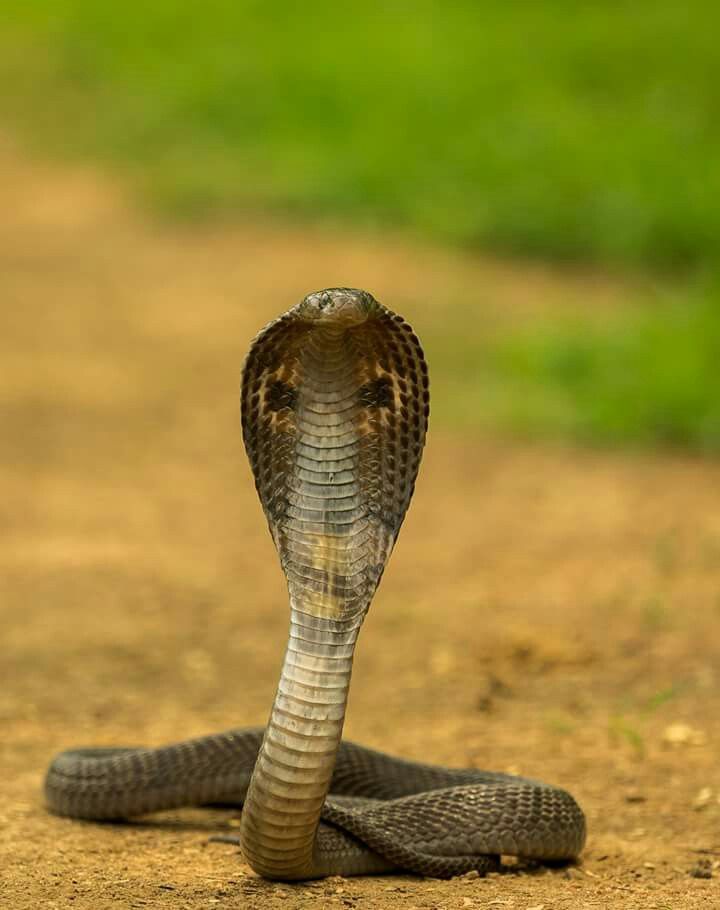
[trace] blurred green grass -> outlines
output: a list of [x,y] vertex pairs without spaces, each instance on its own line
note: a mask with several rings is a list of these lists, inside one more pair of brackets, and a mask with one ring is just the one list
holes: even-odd
[[720,252],[720,59],[716,46],[717,6],[707,0],[580,3],[558,0],[362,4],[226,2],[186,5],[160,0],[109,5],[83,0],[5,0],[0,9],[0,115],[49,153],[102,160],[129,174],[149,201],[176,216],[206,217],[253,211],[371,227],[392,227],[449,244],[613,267],[683,271],[687,283],[598,321],[564,317],[483,339],[447,326],[468,325],[452,319],[425,338],[433,361],[435,382],[450,420],[462,426],[600,442],[720,449],[717,366],[720,361],[720,282],[696,277],[715,272]]
[[720,451],[720,294],[715,286],[680,293],[663,292],[607,316],[601,321],[579,317],[543,318],[524,330],[487,332],[473,320],[448,321],[431,332],[426,345],[434,370],[435,401],[440,400],[444,418],[467,430],[478,426],[526,437],[548,436],[594,444],[685,449],[711,453]]
[[716,42],[717,5],[706,0],[578,3],[567,0],[535,0],[433,3],[426,0],[374,4],[226,2],[184,5],[161,0],[102,5],[91,0],[6,0],[1,9],[0,107],[38,126],[64,150],[99,155],[133,169],[154,199],[174,210],[194,214],[256,207],[407,228],[443,241],[556,258],[676,267],[715,262],[720,251],[720,60]]

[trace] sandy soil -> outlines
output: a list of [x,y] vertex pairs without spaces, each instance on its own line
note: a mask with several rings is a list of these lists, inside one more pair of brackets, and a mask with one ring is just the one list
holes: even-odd
[[720,614],[720,464],[693,458],[601,453],[462,438],[433,427],[414,503],[361,638],[346,733],[370,745],[424,760],[521,772],[569,787],[587,811],[590,839],[580,864],[566,869],[509,869],[506,874],[442,882],[405,877],[327,881],[297,886],[270,884],[255,877],[232,846],[207,843],[208,834],[238,824],[231,811],[178,812],[125,825],[94,825],[53,818],[42,807],[42,771],[55,750],[79,744],[157,744],[245,723],[265,722],[287,630],[284,585],[251,483],[237,427],[237,385],[242,357],[253,332],[311,288],[342,283],[366,286],[422,329],[460,295],[484,313],[519,319],[545,305],[619,305],[624,289],[596,278],[475,260],[392,243],[253,224],[208,229],[160,225],[132,210],[115,187],[97,176],[29,164],[7,145],[0,147],[0,332],[2,433],[0,437],[0,724],[0,875],[3,906],[18,908],[380,907],[423,908],[708,908],[720,906],[720,672],[717,661]]

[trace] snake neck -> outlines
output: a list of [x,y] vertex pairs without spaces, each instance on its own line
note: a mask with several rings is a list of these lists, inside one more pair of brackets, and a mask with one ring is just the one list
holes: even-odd
[[275,699],[243,808],[240,835],[243,855],[254,870],[265,878],[283,880],[307,879],[329,874],[318,858],[315,843],[322,807],[329,789],[342,732],[351,674],[354,649],[362,618],[343,621],[312,617],[292,605],[290,635]]

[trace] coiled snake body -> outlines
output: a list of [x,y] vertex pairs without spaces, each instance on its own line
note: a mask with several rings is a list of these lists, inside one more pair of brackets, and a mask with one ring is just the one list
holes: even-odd
[[362,290],[330,289],[310,295],[262,331],[253,342],[242,375],[242,432],[258,492],[288,582],[291,618],[288,645],[269,722],[265,730],[241,729],[156,749],[86,749],[61,753],[50,765],[45,785],[47,803],[54,813],[89,819],[123,818],[165,808],[223,802],[243,804],[239,841],[246,860],[262,876],[285,880],[403,870],[440,877],[492,868],[501,853],[548,860],[570,859],[581,851],[585,836],[584,816],[572,797],[563,790],[518,777],[474,770],[458,770],[404,761],[341,740],[354,649],[359,630],[389,556],[411,498],[425,438],[429,407],[427,370],[419,342],[406,322]]

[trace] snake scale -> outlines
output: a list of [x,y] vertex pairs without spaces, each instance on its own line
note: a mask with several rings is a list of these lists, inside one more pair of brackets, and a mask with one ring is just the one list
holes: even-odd
[[429,410],[428,374],[420,343],[408,324],[364,291],[339,287],[314,293],[264,328],[254,340],[243,369],[241,429],[259,495],[288,583],[290,606],[289,640],[274,702],[266,729],[239,729],[156,749],[82,749],[61,753],[51,763],[44,786],[48,805],[54,813],[85,819],[118,819],[179,806],[225,803],[243,804],[239,841],[246,860],[258,874],[271,879],[291,880],[403,870],[439,878],[495,868],[502,853],[550,861],[577,857],[585,841],[585,817],[571,795],[560,789],[520,777],[468,769],[451,769],[402,760],[341,740],[356,639],[411,500],[425,439]]

